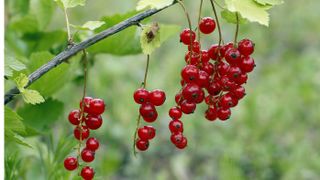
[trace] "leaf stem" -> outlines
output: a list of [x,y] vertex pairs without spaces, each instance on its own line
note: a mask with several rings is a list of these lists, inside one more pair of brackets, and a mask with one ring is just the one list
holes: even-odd
[[[137,119],[136,122],[136,127],[133,138],[133,153],[136,158],[136,154],[137,154],[135,143],[136,145],[137,135],[138,129],[140,125],[141,117],[141,115],[139,114]],[[144,79],[142,83],[142,87],[145,88],[146,88],[147,82],[147,77],[149,68],[150,60],[150,56],[148,53],[147,58],[146,66],[145,70]]]
[[72,37],[70,29],[70,25],[68,15],[67,10],[68,9],[64,8],[64,11],[66,23],[67,31],[68,39],[68,43],[69,45],[72,44]]
[[214,0],[210,0],[214,14],[216,21],[218,29],[219,37],[219,48],[223,40],[222,37],[222,33],[220,25],[219,20],[215,6],[215,5],[213,1]]
[[234,40],[234,46],[236,46],[238,36],[239,30],[239,17],[238,12],[235,12],[237,22],[236,27],[235,35]]

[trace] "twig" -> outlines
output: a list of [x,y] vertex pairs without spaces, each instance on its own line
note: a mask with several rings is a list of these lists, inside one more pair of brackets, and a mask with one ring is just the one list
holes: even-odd
[[220,25],[219,20],[215,6],[213,0],[210,0],[214,14],[216,21],[218,29],[219,35],[219,47],[220,47],[222,40],[222,34]]
[[235,35],[234,40],[234,45],[235,47],[237,43],[237,39],[239,31],[239,17],[238,12],[235,12],[237,22],[236,27]]
[[[137,25],[140,21],[157,13],[164,9],[165,9],[175,4],[177,2],[174,2],[174,3],[165,7],[161,9],[155,9],[147,10],[130,18],[115,25],[99,33],[94,36],[87,39],[67,49],[60,53],[56,56],[50,61],[46,64],[45,64],[29,75],[28,80],[29,78],[28,84],[24,87],[26,88],[36,81],[38,79],[51,70],[79,52],[110,36],[119,32],[133,25]],[[5,95],[5,100],[4,104],[6,104],[12,100],[15,95],[20,93],[17,87],[15,87],[8,91]]]

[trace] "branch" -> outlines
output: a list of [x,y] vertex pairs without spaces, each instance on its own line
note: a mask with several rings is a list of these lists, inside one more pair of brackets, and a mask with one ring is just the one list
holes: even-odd
[[[97,34],[96,35],[81,42],[80,43],[68,48],[56,56],[50,61],[46,64],[45,64],[29,75],[28,80],[29,78],[28,84],[24,87],[26,88],[29,86],[42,76],[71,57],[75,55],[79,52],[104,39],[125,29],[133,25],[138,25],[140,21],[153,15],[175,4],[176,2],[175,0],[172,4],[165,7],[161,9],[155,9],[147,10],[130,18],[119,23]],[[4,104],[6,104],[12,100],[13,100],[14,96],[20,93],[17,87],[14,87],[5,94],[5,100]]]

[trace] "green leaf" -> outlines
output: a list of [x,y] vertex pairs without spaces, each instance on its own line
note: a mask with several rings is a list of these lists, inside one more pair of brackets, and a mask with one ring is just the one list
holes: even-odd
[[225,0],[226,5],[228,10],[232,12],[239,12],[242,17],[247,19],[252,22],[257,22],[263,25],[268,26],[269,22],[269,15],[267,11],[268,7],[262,5],[257,3],[253,0]]
[[50,22],[55,9],[54,10],[54,5],[53,1],[49,0],[30,0],[30,14],[32,14],[36,16],[39,26],[39,27],[42,31],[49,23]]
[[[43,96],[48,97],[63,87],[64,85],[71,77],[69,73],[70,68],[70,64],[64,63],[60,65],[59,64],[59,68],[55,68],[50,71],[44,75],[38,80],[29,87],[32,89],[34,89],[40,92]],[[48,52],[44,51],[40,52],[32,53],[30,59],[28,66],[28,68],[31,72],[34,71],[40,67],[44,64],[51,60],[54,56]],[[77,58],[77,56],[74,57]]]
[[22,117],[21,117],[15,112],[11,109],[6,106],[5,107],[5,131],[11,131],[17,133],[25,133],[25,127],[22,121],[23,121]]
[[102,21],[89,21],[87,22],[81,26],[79,26],[73,25],[73,27],[79,30],[90,30],[92,31],[100,27],[104,24],[106,23]]
[[[222,12],[221,10],[221,15],[223,19],[224,19],[229,23],[237,24],[237,20],[236,15],[234,12],[231,12],[227,10],[223,10]],[[238,16],[239,20],[239,24],[243,24],[247,23],[247,20],[241,17],[240,13]]]
[[26,103],[29,103],[34,105],[37,104],[43,103],[45,101],[44,99],[38,91],[34,90],[25,89],[23,92],[21,92],[23,98]]
[[11,131],[5,131],[5,142],[14,142],[21,145],[28,147],[33,148],[32,145],[31,145],[25,141],[23,137]]
[[28,33],[37,32],[39,29],[38,21],[36,16],[34,15],[29,14],[18,18],[13,19],[10,23],[10,25],[9,25],[11,29],[14,29],[14,31],[22,33]]
[[19,89],[20,92],[22,92],[26,89],[23,88],[28,84],[29,79],[28,78],[25,74],[21,73],[20,72],[19,76],[17,76],[14,80],[16,84],[18,89]]
[[5,54],[5,76],[7,76],[11,77],[13,75],[13,71],[20,71],[26,69],[26,66],[18,60],[17,59],[13,57],[8,55],[7,57]]
[[175,1],[173,0],[140,0],[137,5],[136,9],[139,10],[146,9],[144,8],[156,9],[160,9],[172,4]]
[[61,7],[66,9],[71,8],[78,6],[84,6],[86,1],[87,0],[55,0],[58,4]]
[[46,130],[50,129],[53,123],[58,120],[59,116],[61,116],[63,113],[64,108],[64,104],[60,101],[49,98],[43,104],[39,105],[32,105],[26,104],[21,108],[18,109],[18,113],[22,116],[26,125],[31,127],[35,129],[40,132],[46,132]]
[[[135,27],[130,27],[103,40],[90,47],[88,50],[91,53],[106,53],[116,55],[127,55],[138,54],[142,52],[139,40],[139,35],[137,32],[137,28]],[[136,12],[138,11],[132,11],[125,14],[119,14],[108,17],[104,17],[100,20],[106,23],[99,28],[94,32],[100,32],[106,29],[111,27],[116,24],[138,13]]]
[[141,47],[143,51],[144,54],[150,54],[157,48],[161,46],[161,42],[162,43],[166,40],[172,35],[176,34],[180,29],[179,26],[171,25],[160,25],[160,27],[155,23],[151,24],[153,25],[148,25],[144,27],[143,31],[141,33],[140,39]]
[[279,5],[284,3],[284,1],[282,0],[255,0],[256,2],[262,5]]

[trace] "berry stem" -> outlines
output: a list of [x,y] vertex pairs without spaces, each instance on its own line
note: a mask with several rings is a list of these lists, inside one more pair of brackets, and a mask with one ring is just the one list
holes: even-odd
[[[203,4],[203,0],[201,0],[200,3],[199,11],[198,20],[198,26],[199,24],[201,19],[202,9]],[[198,42],[200,42],[200,37],[201,35],[200,30],[201,29],[197,28],[198,38]]]
[[237,20],[236,27],[235,35],[234,40],[234,46],[236,46],[237,42],[238,35],[239,31],[239,17],[238,12],[235,12],[236,20]]
[[[188,25],[191,32],[192,30],[192,25],[190,17],[188,12],[187,11],[185,6],[183,2],[181,1],[183,0],[177,0],[177,1],[182,8],[188,21]],[[191,41],[190,48],[190,55],[188,63],[189,65],[192,57],[193,51],[193,44],[192,37],[190,34],[190,43]]]
[[[137,135],[138,129],[140,125],[141,117],[141,115],[139,114],[137,119],[136,122],[136,127],[133,138],[133,153],[136,158],[136,154],[137,154],[135,143],[136,145]],[[142,83],[142,87],[145,88],[146,88],[147,82],[147,77],[149,68],[150,60],[150,56],[148,53],[147,58],[146,66],[145,70],[144,81]]]
[[84,81],[83,91],[82,102],[83,102],[81,106],[81,114],[79,118],[80,123],[79,123],[78,127],[80,132],[80,136],[77,150],[78,154],[77,155],[78,164],[79,166],[79,161],[81,154],[82,138],[82,128],[84,112],[85,102],[84,100],[86,96],[87,80],[88,69],[87,68],[87,53],[85,49],[83,51],[82,62],[83,60]]
[[218,29],[219,37],[219,46],[220,46],[223,40],[222,39],[222,34],[220,25],[219,20],[215,6],[214,1],[212,0],[210,0],[214,14]]

